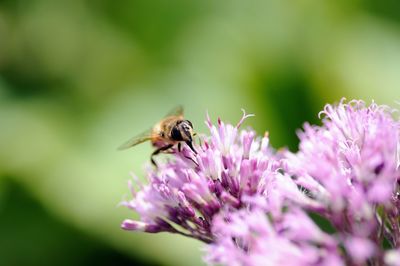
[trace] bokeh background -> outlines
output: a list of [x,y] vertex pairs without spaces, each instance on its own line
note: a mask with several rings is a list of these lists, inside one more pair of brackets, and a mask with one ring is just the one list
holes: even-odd
[[148,128],[174,106],[184,104],[188,118],[193,122],[197,131],[207,133],[203,122],[207,109],[214,120],[218,117],[236,123],[241,116],[240,107],[257,116],[245,122],[260,134],[268,129],[273,147],[286,146],[295,151],[297,146],[296,130],[305,121],[317,122],[317,114],[326,102],[337,102],[342,97],[362,99],[396,106],[400,89],[400,2],[396,0],[381,1],[369,0],[343,1],[215,1],[153,0],[149,1],[105,0],[0,0],[0,265],[201,265],[201,243],[178,236],[165,234],[151,235],[123,231],[118,227],[123,219],[137,217],[133,213],[116,205],[129,193],[126,185],[131,170],[142,178],[152,149],[149,143],[118,153],[116,147],[132,136]]

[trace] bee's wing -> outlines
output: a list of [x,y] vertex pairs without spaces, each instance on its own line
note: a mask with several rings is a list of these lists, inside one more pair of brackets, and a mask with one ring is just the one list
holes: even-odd
[[147,130],[149,131],[146,131],[141,134],[135,136],[130,139],[121,145],[116,149],[121,150],[127,149],[136,145],[152,139],[153,137],[151,133],[151,130]]
[[168,113],[165,117],[174,116],[183,116],[184,112],[183,106],[181,105],[179,105],[177,106],[172,109]]

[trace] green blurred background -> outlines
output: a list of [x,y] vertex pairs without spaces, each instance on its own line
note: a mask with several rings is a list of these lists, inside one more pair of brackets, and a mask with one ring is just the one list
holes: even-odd
[[184,104],[188,118],[194,123],[196,130],[206,133],[204,118],[207,109],[215,120],[217,116],[235,123],[241,116],[240,108],[257,115],[246,122],[261,134],[268,129],[274,147],[286,146],[296,151],[297,142],[295,131],[305,121],[317,122],[317,114],[326,102],[337,102],[342,96],[392,105],[399,99],[400,77],[400,4],[399,0],[383,1],[368,0],[348,1],[208,1],[158,0],[148,1],[98,0],[0,0],[0,265],[201,265],[201,243],[178,236],[165,234],[151,235],[123,231],[118,227],[123,219],[136,217],[132,212],[116,206],[128,192],[126,184],[131,170],[142,177],[152,149],[148,143],[124,152],[117,152],[116,147],[130,137],[148,128],[176,104]]

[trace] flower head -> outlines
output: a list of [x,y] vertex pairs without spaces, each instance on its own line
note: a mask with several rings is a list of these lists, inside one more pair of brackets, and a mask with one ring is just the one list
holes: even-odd
[[268,145],[268,137],[256,138],[256,133],[251,130],[245,130],[239,131],[239,127],[247,117],[252,116],[244,113],[242,118],[236,126],[226,124],[219,120],[217,125],[213,125],[208,115],[206,123],[211,133],[211,137],[200,137],[200,144],[194,146],[198,154],[193,154],[189,148],[184,147],[182,152],[173,154],[173,159],[162,164],[156,169],[148,171],[148,184],[142,186],[138,192],[132,191],[133,199],[122,204],[136,211],[141,217],[141,221],[125,220],[122,224],[122,229],[151,232],[160,232],[164,231],[186,235],[210,243],[215,238],[211,231],[211,227],[214,217],[222,208],[241,209],[244,205],[243,198],[248,195],[263,194],[266,190],[266,181],[268,177],[276,173],[279,163],[274,157]]
[[[227,265],[365,265],[398,264],[396,260],[400,257],[400,226],[399,222],[400,206],[400,172],[399,168],[400,148],[400,123],[393,115],[395,111],[385,106],[380,106],[373,103],[367,106],[361,101],[352,101],[346,104],[343,99],[338,105],[325,105],[321,127],[305,124],[304,130],[299,132],[300,144],[298,153],[283,152],[278,155],[269,147],[268,133],[261,138],[251,129],[239,130],[242,123],[249,115],[245,114],[236,126],[226,124],[219,119],[215,126],[207,115],[206,123],[210,132],[210,137],[200,136],[199,143],[195,145],[196,154],[186,145],[182,151],[175,151],[170,159],[147,172],[148,184],[141,184],[135,177],[135,182],[139,187],[138,192],[130,185],[133,198],[122,203],[140,214],[140,221],[127,219],[122,224],[122,229],[154,233],[163,232],[178,233],[208,243],[206,262]],[[336,232],[330,235],[323,231],[308,213],[313,212],[330,222]],[[384,242],[391,245],[391,250],[384,250]]]
[[249,266],[266,265],[343,265],[339,250],[333,238],[320,230],[316,225],[302,210],[295,208],[291,208],[287,211],[278,219],[272,216],[268,216],[268,206],[265,210],[259,206],[252,206],[251,208],[234,211],[220,213],[215,219],[213,226],[213,233],[216,237],[215,242],[208,247],[208,253],[206,260],[211,263],[227,265],[245,265]]
[[[299,152],[295,154],[288,153],[286,163],[285,170],[294,176],[297,184],[307,190],[310,197],[321,203],[320,213],[330,220],[339,232],[344,245],[349,255],[355,263],[363,263],[375,256],[383,238],[383,231],[392,229],[383,229],[393,213],[398,213],[398,202],[397,195],[400,172],[398,166],[398,152],[400,136],[400,122],[393,117],[394,111],[386,106],[380,106],[374,103],[368,106],[362,101],[352,101],[346,104],[343,99],[338,105],[326,105],[321,114],[325,116],[322,120],[322,126],[312,126],[306,123],[303,131],[299,132],[300,141]],[[389,240],[393,245],[399,241]],[[392,225],[393,229],[399,225]]]

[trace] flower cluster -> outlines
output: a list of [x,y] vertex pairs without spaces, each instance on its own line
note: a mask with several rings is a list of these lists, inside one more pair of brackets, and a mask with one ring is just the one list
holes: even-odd
[[[393,109],[373,103],[366,107],[363,101],[352,101],[346,104],[343,100],[337,105],[327,105],[321,113],[324,117],[321,126],[305,125],[303,131],[299,132],[300,142],[298,153],[282,151],[276,153],[269,145],[268,133],[259,138],[252,129],[239,130],[244,120],[251,115],[245,114],[236,126],[223,123],[219,118],[217,125],[213,125],[207,114],[206,124],[210,131],[210,136],[199,136],[199,143],[195,145],[197,155],[188,147],[183,147],[182,151],[173,153],[170,159],[147,171],[148,184],[141,184],[135,177],[135,186],[130,183],[133,199],[121,203],[140,214],[140,221],[128,219],[121,224],[123,229],[153,233],[164,232],[177,233],[200,240],[208,244],[205,260],[211,264],[234,265],[378,265],[382,264],[395,265],[400,264],[400,232],[399,217],[400,205],[399,178],[400,122],[394,118]],[[309,217],[311,213],[329,222],[336,232],[329,234],[321,229],[318,222]]]
[[330,221],[338,232],[338,237],[346,249],[345,257],[352,263],[361,264],[372,262],[382,264],[384,259],[382,249],[383,242],[387,241],[392,247],[398,247],[400,239],[399,222],[399,186],[398,181],[400,177],[399,164],[400,122],[392,117],[395,111],[385,106],[379,106],[374,103],[366,107],[363,101],[352,101],[345,104],[343,99],[337,106],[327,105],[319,115],[323,115],[322,126],[313,126],[306,124],[303,131],[299,132],[300,144],[298,154],[287,154],[285,165],[286,172],[292,174],[296,183],[307,191],[309,196],[322,204],[319,213]]
[[255,138],[255,131],[245,130],[239,132],[239,128],[244,120],[250,116],[245,114],[236,126],[226,125],[219,120],[217,126],[213,125],[208,117],[206,123],[210,130],[212,136],[208,138],[201,138],[199,145],[195,145],[196,155],[188,147],[184,147],[180,153],[176,153],[173,160],[161,165],[155,169],[148,171],[149,184],[140,186],[140,190],[136,192],[132,188],[133,199],[123,204],[139,213],[142,221],[125,220],[121,226],[126,230],[140,230],[154,233],[163,231],[182,234],[201,240],[207,243],[212,243],[215,238],[211,231],[213,219],[223,208],[239,209],[243,207],[242,196],[262,193],[265,189],[265,177],[272,175],[278,168],[278,163],[273,157],[269,145],[268,137],[261,138]]
[[230,211],[224,211],[214,218],[213,225],[213,233],[216,237],[215,242],[208,247],[208,253],[206,260],[211,263],[216,263],[224,265],[343,265],[338,247],[335,239],[322,231],[308,216],[302,209],[287,205],[287,208],[281,210],[281,214],[271,214],[268,202],[264,204],[255,206],[251,204],[246,208],[240,210]]

